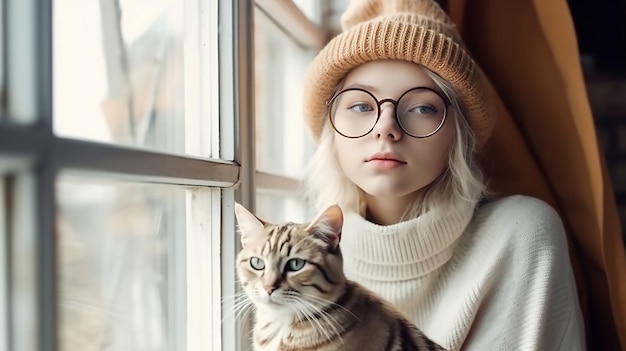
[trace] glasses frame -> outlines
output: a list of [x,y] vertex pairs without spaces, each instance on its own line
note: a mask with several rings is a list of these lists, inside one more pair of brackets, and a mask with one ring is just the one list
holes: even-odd
[[[381,113],[381,105],[389,101],[394,107],[394,114],[396,122],[402,131],[407,135],[414,138],[427,138],[437,133],[443,126],[447,118],[447,114],[448,108],[451,104],[448,98],[444,96],[438,91],[428,87],[423,87],[414,87],[401,94],[399,98],[395,100],[390,98],[379,100],[377,98],[374,94],[362,88],[350,88],[342,90],[336,94],[328,101],[326,103],[328,111],[327,115],[334,130],[345,138],[355,139],[363,137],[371,133],[380,119]],[[398,116],[397,110],[398,102],[406,95],[415,90],[428,90],[439,96],[444,103],[444,112],[442,120],[436,129],[432,132],[426,135],[422,135],[420,136],[409,133],[402,124]],[[352,136],[346,135],[338,130],[333,121],[332,114],[332,104],[340,95],[348,91],[361,91],[367,94],[373,98],[377,105],[377,116],[376,120],[368,131],[361,135],[357,136]]]

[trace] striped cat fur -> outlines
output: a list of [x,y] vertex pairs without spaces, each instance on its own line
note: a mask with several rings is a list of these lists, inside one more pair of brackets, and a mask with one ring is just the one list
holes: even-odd
[[339,244],[344,215],[338,206],[330,206],[309,224],[292,223],[276,224],[266,223],[237,203],[235,210],[243,247],[237,258],[238,277],[246,295],[255,310],[255,322],[252,341],[255,351],[357,351],[431,351],[444,349],[427,337],[393,306],[357,283],[346,279],[343,270],[343,262]]

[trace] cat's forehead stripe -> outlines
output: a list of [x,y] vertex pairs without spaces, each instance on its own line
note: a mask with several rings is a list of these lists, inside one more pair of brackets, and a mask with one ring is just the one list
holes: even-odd
[[302,248],[311,248],[310,244],[317,246],[323,247],[327,244],[322,240],[308,233],[302,225],[297,223],[287,223],[279,225],[273,225],[265,227],[264,235],[265,240],[259,254],[266,256],[281,256],[286,257],[290,256],[293,252],[298,251]]
[[285,226],[280,226],[274,229],[269,241],[272,247],[271,252],[277,254],[283,252],[284,245],[288,245],[291,240],[291,235],[295,227],[292,225],[283,225]]
[[290,238],[287,238],[287,240],[283,241],[281,245],[280,244],[279,252],[280,254],[285,256],[289,256],[290,254],[291,249]]

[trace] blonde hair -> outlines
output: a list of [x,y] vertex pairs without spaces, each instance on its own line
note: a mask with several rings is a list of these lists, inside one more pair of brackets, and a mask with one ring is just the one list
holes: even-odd
[[[423,195],[416,200],[411,207],[407,208],[403,216],[404,220],[416,217],[428,211],[436,206],[452,206],[460,201],[476,204],[484,196],[486,189],[482,172],[475,159],[476,145],[475,136],[461,109],[453,89],[449,83],[435,73],[421,66],[449,100],[452,107],[448,113],[449,121],[455,124],[455,134],[448,158],[448,165],[440,175],[424,189]],[[307,166],[304,179],[306,186],[308,198],[314,202],[319,211],[333,204],[337,204],[344,209],[357,212],[364,216],[366,211],[364,192],[345,176],[338,162],[333,145],[335,134],[333,129],[326,116],[318,147],[312,158]],[[336,91],[341,88],[341,82]]]

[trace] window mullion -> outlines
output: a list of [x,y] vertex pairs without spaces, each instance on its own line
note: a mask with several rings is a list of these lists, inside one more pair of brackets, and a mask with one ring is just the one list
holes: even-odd
[[[233,211],[233,204],[235,200],[254,211],[255,197],[254,172],[256,167],[255,158],[255,134],[253,89],[254,83],[253,58],[253,2],[245,0],[219,1],[219,46],[220,138],[221,158],[233,158],[240,167],[240,180],[236,191],[229,189],[222,190],[221,236],[221,293],[224,298],[222,305],[222,315],[227,316],[235,311],[235,301],[234,296],[239,292],[236,277],[235,257],[240,248]],[[249,338],[251,327],[248,320],[243,317],[235,320],[231,318],[222,323],[222,349],[241,351],[250,349]]]
[[[253,63],[254,57],[253,42],[253,7],[249,1],[240,0],[221,4],[220,19],[229,18],[232,22],[222,34],[224,38],[235,37],[235,41],[220,40],[220,74],[224,83],[220,88],[220,99],[224,108],[219,112],[223,116],[234,108],[235,115],[233,129],[234,135],[232,139],[233,145],[229,148],[234,151],[234,156],[237,163],[241,165],[241,181],[238,189],[237,200],[250,209],[254,210],[254,173],[256,169],[255,151],[256,149],[254,107],[254,74]],[[222,140],[226,142],[226,135]],[[228,147],[224,147],[225,152]]]
[[139,180],[167,184],[182,184],[196,186],[206,186],[229,187],[235,185],[239,176],[239,166],[232,162],[219,160],[201,159],[188,156],[180,156],[99,144],[67,139],[55,139],[54,158],[59,167],[84,171],[93,171],[116,174],[121,177],[136,178],[140,176]]
[[227,187],[234,186],[239,178],[239,166],[231,161],[198,158],[189,156],[175,155],[146,150],[78,140],[54,137],[38,129],[0,124],[0,150],[6,154],[11,154],[30,159],[38,157],[42,159],[49,159],[52,165],[60,169],[71,169],[80,171],[108,173],[119,177],[135,179],[139,177],[144,181],[167,184],[184,184],[196,186],[210,186]]
[[36,174],[35,212],[37,236],[37,276],[39,311],[38,318],[40,329],[39,350],[46,351],[59,351],[58,338],[59,333],[58,306],[58,282],[57,278],[59,274],[57,256],[57,238],[55,214],[56,210],[56,194],[55,190],[56,178],[56,171],[49,159],[44,159],[39,162],[35,170]]
[[[25,350],[58,351],[57,285],[56,280],[57,273],[56,257],[54,191],[55,170],[49,156],[49,145],[43,143],[32,149],[25,148],[21,150],[34,162],[35,167],[16,174],[13,191],[16,196],[19,212],[15,211],[14,226],[9,234],[14,238],[10,255],[19,262],[12,267],[16,269],[24,268],[32,275],[29,282],[22,281],[28,276],[13,275],[12,288],[18,289],[11,297],[14,307],[26,311],[26,319],[32,313],[34,320],[28,331],[22,330],[28,321],[14,311],[11,321],[15,348]],[[22,0],[5,0],[4,17],[7,22],[5,29],[5,70],[7,114],[11,120],[34,129],[39,139],[48,139],[52,133],[52,1]]]

